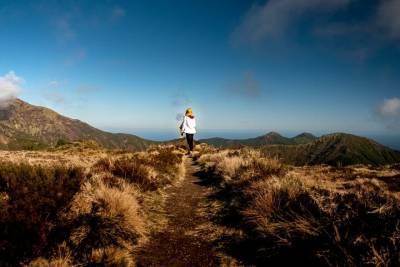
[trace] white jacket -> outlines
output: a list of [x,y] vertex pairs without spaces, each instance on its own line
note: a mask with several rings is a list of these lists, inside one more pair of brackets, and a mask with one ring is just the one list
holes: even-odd
[[195,118],[191,118],[187,116],[184,116],[184,118],[180,128],[181,128],[182,133],[195,134],[196,132],[196,122]]

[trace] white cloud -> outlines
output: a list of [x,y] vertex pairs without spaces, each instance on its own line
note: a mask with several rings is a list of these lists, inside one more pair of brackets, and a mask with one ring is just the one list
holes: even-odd
[[394,97],[389,99],[385,99],[378,107],[376,111],[378,117],[383,124],[385,124],[388,129],[393,130],[400,130],[400,98],[396,97]]
[[378,110],[380,115],[386,117],[399,117],[400,119],[400,98],[395,97],[390,99],[385,99],[381,105],[380,105]]
[[249,98],[255,98],[260,96],[262,91],[262,89],[260,83],[255,79],[254,75],[250,72],[245,72],[242,78],[242,79],[239,80],[232,83],[227,86],[226,91],[231,94],[242,96]]
[[262,6],[254,4],[244,17],[240,25],[235,30],[232,35],[232,38],[235,43],[256,43],[262,41],[271,37],[275,37],[280,35],[297,19],[306,12],[323,9],[336,9],[347,5],[352,0],[275,0],[269,0]]
[[3,76],[0,76],[0,107],[6,107],[9,103],[11,101],[17,97],[20,93],[22,89],[22,83],[24,82],[22,78],[17,76],[14,71],[9,71],[8,73]]
[[377,18],[377,20],[378,26],[382,27],[383,30],[393,38],[400,38],[400,0],[389,0],[385,1],[381,1],[381,3],[378,9]]

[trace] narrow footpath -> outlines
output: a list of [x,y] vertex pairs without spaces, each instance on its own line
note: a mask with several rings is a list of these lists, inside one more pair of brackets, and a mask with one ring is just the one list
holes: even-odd
[[168,196],[165,202],[164,210],[168,218],[168,223],[166,228],[158,232],[151,233],[147,245],[140,250],[138,257],[138,266],[214,266],[218,266],[217,258],[210,240],[198,230],[198,226],[205,223],[209,220],[202,210],[209,189],[201,184],[200,178],[195,175],[199,170],[191,158],[185,158],[186,175],[183,181],[177,186],[169,188],[166,192]]

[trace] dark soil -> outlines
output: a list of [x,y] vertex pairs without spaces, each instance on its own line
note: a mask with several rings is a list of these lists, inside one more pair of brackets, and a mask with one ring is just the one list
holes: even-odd
[[186,169],[186,176],[182,182],[176,187],[172,187],[167,190],[168,197],[165,203],[164,211],[168,218],[168,223],[165,229],[150,234],[149,241],[140,251],[138,255],[137,262],[137,266],[215,266],[219,265],[217,260],[216,253],[213,247],[212,241],[197,231],[196,227],[208,221],[207,216],[200,210],[207,198],[207,187],[202,185],[200,180],[197,174],[199,169],[190,158],[185,159]]

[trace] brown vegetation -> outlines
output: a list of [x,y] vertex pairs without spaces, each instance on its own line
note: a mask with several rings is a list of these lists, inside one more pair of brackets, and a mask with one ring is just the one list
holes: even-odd
[[[210,227],[214,221],[220,228],[209,243],[216,244],[226,253],[247,265],[370,266],[396,266],[400,258],[400,188],[398,180],[400,174],[399,165],[376,167],[361,165],[334,167],[324,165],[297,167],[289,166],[254,149],[222,150],[199,144],[193,157],[201,169],[199,174],[202,186],[213,186],[215,190],[205,204],[213,209],[202,219],[213,217],[212,222],[203,222]],[[165,210],[161,210],[166,188],[180,180],[185,171],[182,158],[184,151],[172,145],[154,146],[143,152],[104,150],[91,143],[70,143],[51,150],[30,152],[24,151],[0,152],[0,266],[26,265],[31,266],[135,266],[138,247],[144,248],[150,232],[165,220]],[[188,198],[191,193],[183,190]],[[176,196],[173,201],[179,201],[180,197]]]
[[[0,244],[0,266],[13,266],[25,263],[31,266],[64,266],[85,265],[108,266],[134,266],[135,262],[134,251],[138,244],[145,241],[150,222],[146,219],[150,212],[143,202],[147,198],[156,198],[165,186],[171,184],[180,178],[183,172],[182,155],[174,146],[161,146],[153,147],[145,152],[108,151],[86,143],[74,143],[64,145],[50,151],[22,152],[1,152],[11,156],[9,161],[0,161],[0,229],[1,233]],[[85,160],[86,156],[91,160]]]
[[336,168],[320,166],[297,168],[281,165],[278,160],[262,157],[258,151],[243,149],[241,150],[227,150],[202,155],[199,160],[211,179],[217,180],[219,189],[213,197],[222,203],[222,208],[216,218],[217,222],[240,230],[237,235],[222,239],[226,250],[248,264],[263,265],[300,265],[305,264],[309,266],[396,266],[400,259],[400,212],[399,195],[376,174],[391,173],[395,178],[399,173],[392,168],[371,169],[365,166],[358,166],[343,168]]
[[33,166],[24,163],[18,164],[7,162],[0,162],[0,225],[1,239],[0,246],[0,265],[3,265],[2,261],[16,263],[22,258],[38,255],[50,242],[49,237],[50,233],[59,222],[57,215],[58,212],[67,206],[69,202],[80,187],[81,182],[85,176],[81,168],[76,168]]

